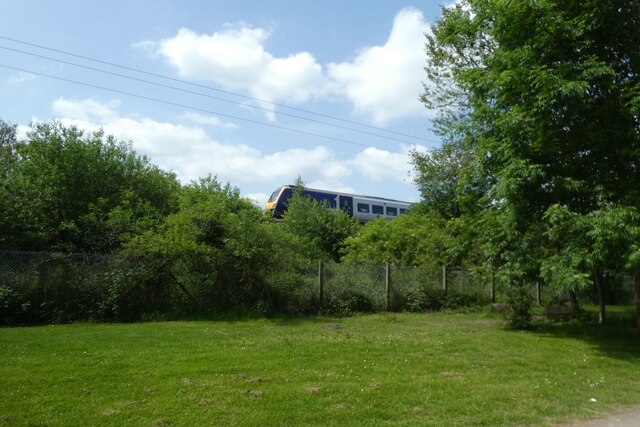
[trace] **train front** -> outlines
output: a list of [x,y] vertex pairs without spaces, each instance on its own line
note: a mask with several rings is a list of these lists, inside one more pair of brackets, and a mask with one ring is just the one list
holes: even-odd
[[279,197],[283,190],[284,186],[280,186],[272,193],[266,204],[265,209],[269,214],[273,217],[281,216],[282,213],[277,208]]

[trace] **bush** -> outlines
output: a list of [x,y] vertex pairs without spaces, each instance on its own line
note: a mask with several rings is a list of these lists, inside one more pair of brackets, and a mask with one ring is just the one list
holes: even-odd
[[369,296],[361,292],[355,291],[346,291],[344,292],[334,294],[329,297],[322,311],[327,314],[342,316],[348,316],[357,313],[371,313],[379,310]]
[[511,308],[511,316],[510,323],[513,328],[518,329],[528,329],[531,325],[532,318],[530,310],[533,304],[533,299],[529,287],[522,283],[511,283],[505,287],[508,302]]
[[422,287],[408,293],[402,302],[401,307],[413,312],[425,312],[481,306],[485,302],[483,296],[477,292],[454,289],[449,289],[446,293],[442,288]]

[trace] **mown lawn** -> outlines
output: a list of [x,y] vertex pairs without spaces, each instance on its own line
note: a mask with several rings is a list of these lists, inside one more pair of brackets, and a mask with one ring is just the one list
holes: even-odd
[[603,328],[573,324],[545,324],[525,333],[506,329],[501,319],[485,313],[381,314],[338,319],[330,318],[189,322],[160,322],[133,324],[79,324],[59,326],[0,329],[0,425],[139,425],[143,426],[250,425],[551,425],[590,417],[640,402],[640,342],[633,330],[633,319],[623,311],[609,314],[613,325]]

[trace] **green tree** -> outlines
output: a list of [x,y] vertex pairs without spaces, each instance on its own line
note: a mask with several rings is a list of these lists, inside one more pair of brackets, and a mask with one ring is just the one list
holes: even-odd
[[306,255],[310,258],[321,260],[331,260],[338,261],[347,238],[356,234],[359,229],[358,221],[350,217],[344,212],[338,209],[329,209],[328,204],[314,200],[303,194],[303,184],[300,178],[296,181],[296,189],[288,201],[288,206],[284,218],[284,228],[304,242],[307,248]]
[[5,183],[10,186],[13,198],[12,209],[6,212],[5,225],[7,231],[1,244],[5,248],[27,250],[49,250],[107,252],[117,249],[123,241],[161,221],[163,217],[175,210],[180,186],[174,174],[165,172],[150,164],[148,159],[135,153],[131,146],[101,132],[88,135],[74,127],[66,127],[59,123],[34,124],[24,143],[15,145],[15,159]]
[[343,260],[347,262],[376,264],[389,263],[397,265],[417,266],[422,265],[440,266],[448,264],[450,260],[448,256],[449,236],[445,228],[446,222],[439,217],[412,210],[392,220],[381,218],[369,222],[364,225],[358,234],[347,238],[345,243]]
[[248,200],[241,197],[237,188],[220,184],[215,178],[207,177],[192,183],[184,188],[181,195],[179,211],[171,215],[158,227],[134,238],[126,244],[123,255],[128,263],[140,267],[133,270],[124,290],[142,288],[145,295],[160,294],[156,300],[165,301],[158,309],[167,312],[197,313],[226,312],[237,310],[249,310],[258,303],[273,304],[280,284],[267,281],[271,274],[289,271],[300,263],[301,244],[295,237],[285,232],[279,224],[274,224],[265,219],[261,210]]
[[14,169],[18,159],[16,151],[18,144],[16,133],[16,126],[12,125],[0,120],[0,248],[2,244],[12,232],[12,221],[19,209],[15,202],[15,182]]
[[[545,243],[545,215],[556,203],[583,217],[611,205],[637,207],[639,203],[640,170],[637,166],[640,151],[639,98],[640,36],[634,29],[640,22],[639,1],[591,2],[570,2],[555,0],[508,2],[497,0],[465,0],[445,10],[427,40],[428,63],[424,99],[430,106],[444,107],[435,127],[450,139],[473,143],[475,169],[483,172],[486,191],[480,200],[482,208],[495,216],[509,238],[499,243],[498,265],[512,277],[525,278],[523,284],[534,277],[543,259],[530,253],[544,254],[538,248]],[[443,88],[442,82],[453,83]],[[496,253],[495,248],[485,252]]]

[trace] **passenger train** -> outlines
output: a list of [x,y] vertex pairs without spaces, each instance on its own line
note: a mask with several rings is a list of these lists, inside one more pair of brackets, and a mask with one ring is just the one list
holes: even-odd
[[[303,194],[317,201],[323,201],[327,202],[328,206],[333,209],[339,208],[349,215],[363,222],[375,219],[380,217],[393,218],[405,212],[412,203],[390,199],[358,195],[314,189],[304,187]],[[266,211],[276,218],[282,218],[287,207],[288,200],[295,190],[295,186],[291,185],[285,185],[277,188],[271,195],[265,207]]]

